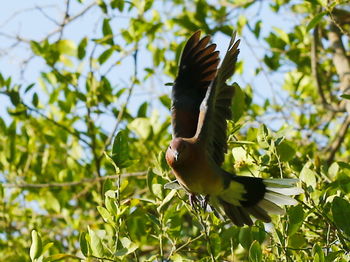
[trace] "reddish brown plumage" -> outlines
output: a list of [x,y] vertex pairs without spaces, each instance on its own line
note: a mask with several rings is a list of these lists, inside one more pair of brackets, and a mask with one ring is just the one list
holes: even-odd
[[210,37],[206,36],[200,40],[200,32],[196,31],[187,42],[183,51],[180,61],[178,74],[173,86],[172,95],[172,116],[173,138],[166,153],[166,159],[173,171],[178,182],[191,194],[201,194],[209,196],[213,206],[218,211],[222,210],[237,226],[252,225],[250,214],[263,221],[268,222],[270,218],[265,210],[259,206],[261,202],[275,212],[280,211],[278,206],[268,203],[264,198],[267,190],[263,180],[259,178],[245,177],[239,177],[225,171],[220,167],[224,160],[224,155],[227,150],[226,122],[231,116],[231,104],[235,86],[226,84],[227,79],[232,76],[239,51],[238,46],[240,41],[235,41],[235,34],[231,39],[228,50],[218,70],[219,52],[215,50],[216,44],[209,44]]

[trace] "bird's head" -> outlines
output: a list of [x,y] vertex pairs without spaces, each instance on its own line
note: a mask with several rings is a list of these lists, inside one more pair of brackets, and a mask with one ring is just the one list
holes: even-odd
[[189,142],[184,140],[183,138],[176,138],[171,141],[171,142],[167,150],[166,155],[166,159],[169,165],[173,167],[181,165],[188,157],[189,156],[190,146]]

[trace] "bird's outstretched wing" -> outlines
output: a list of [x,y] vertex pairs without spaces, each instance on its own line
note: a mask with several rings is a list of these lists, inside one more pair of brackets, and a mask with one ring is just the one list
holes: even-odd
[[206,147],[210,155],[217,164],[221,165],[224,160],[224,155],[227,150],[227,133],[226,135],[227,124],[226,120],[230,119],[232,114],[231,111],[231,104],[234,93],[236,82],[232,86],[226,85],[226,80],[234,74],[235,66],[239,52],[238,46],[240,41],[239,40],[235,41],[235,32],[232,37],[226,54],[215,79],[208,88],[206,95],[200,107],[200,112],[197,130],[196,134],[196,138],[206,143]]
[[197,31],[190,37],[185,46],[181,57],[178,74],[172,90],[172,115],[173,137],[191,138],[196,134],[199,114],[200,110],[200,106],[206,94],[208,87],[214,79],[217,73],[217,69],[219,62],[219,52],[215,51],[216,45],[214,44],[209,44],[210,36],[206,36],[200,39],[200,31]]

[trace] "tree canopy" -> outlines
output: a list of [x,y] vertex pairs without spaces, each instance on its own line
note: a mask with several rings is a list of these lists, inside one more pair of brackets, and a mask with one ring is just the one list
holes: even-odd
[[[283,0],[256,1],[248,0],[193,1],[177,0],[158,1],[148,0],[67,0],[57,1],[57,6],[34,5],[28,9],[19,9],[0,25],[0,64],[0,188],[0,257],[5,261],[270,261],[350,261],[350,135],[350,7],[348,1],[309,0],[305,1]],[[184,191],[164,188],[165,184],[174,179],[163,156],[170,140],[170,89],[185,40],[197,29],[220,40],[218,46],[224,50],[233,31],[238,31],[242,51],[235,74],[231,81],[239,83],[232,106],[233,119],[228,122],[228,151],[224,165],[225,169],[238,174],[269,178],[298,178],[306,193],[297,197],[298,205],[287,208],[285,216],[273,216],[271,225],[256,221],[254,226],[240,228],[219,219],[213,213],[191,208]],[[30,34],[7,32],[6,27],[24,13],[39,15],[52,26],[52,32],[38,34],[39,28],[33,28]],[[9,70],[7,64],[17,53],[16,70]]]

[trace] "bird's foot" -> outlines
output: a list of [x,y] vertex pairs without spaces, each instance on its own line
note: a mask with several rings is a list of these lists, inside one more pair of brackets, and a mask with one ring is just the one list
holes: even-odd
[[202,207],[205,211],[207,208],[210,196],[208,195],[206,195],[204,199],[203,198],[201,205],[202,203]]
[[196,195],[192,193],[189,196],[189,200],[191,207],[195,209],[200,206],[200,202]]

